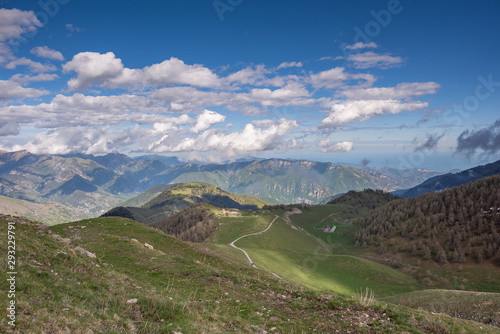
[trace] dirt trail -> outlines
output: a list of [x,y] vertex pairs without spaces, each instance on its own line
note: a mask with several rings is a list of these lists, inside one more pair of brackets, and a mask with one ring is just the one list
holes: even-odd
[[[249,261],[251,265],[252,266],[256,269],[259,269],[254,263],[247,252],[244,250],[236,246],[235,245],[234,243],[243,238],[254,235],[259,235],[269,230],[274,222],[279,216],[276,215],[269,225],[266,229],[262,231],[249,234],[248,234],[241,236],[229,244],[230,246],[239,250],[243,252]],[[269,271],[271,274],[280,279],[281,279],[281,277],[274,273]]]

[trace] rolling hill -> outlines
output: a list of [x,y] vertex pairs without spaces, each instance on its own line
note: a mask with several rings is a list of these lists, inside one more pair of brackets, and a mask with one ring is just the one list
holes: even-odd
[[[17,254],[19,259],[16,269],[22,280],[17,282],[15,331],[24,333],[51,332],[87,333],[91,332],[164,333],[255,333],[328,332],[351,333],[361,330],[366,333],[395,332],[431,333],[437,329],[447,332],[462,330],[472,333],[498,333],[494,327],[374,301],[368,303],[329,291],[317,291],[273,277],[265,272],[222,259],[207,249],[199,251],[186,243],[137,222],[117,217],[97,218],[48,227],[21,218],[2,216],[0,220],[0,234],[7,235],[8,221],[16,228],[16,235],[23,243]],[[12,331],[7,322],[7,309],[3,308],[0,323],[0,331],[6,333]],[[8,291],[6,274],[1,272],[0,289]],[[9,302],[7,294],[1,294],[0,301],[4,306]],[[7,249],[6,243],[0,243],[0,250],[5,253]]]
[[144,195],[140,195],[135,201],[139,202],[155,195],[155,196],[139,207],[126,207],[120,206],[107,212],[102,216],[117,216],[129,218],[146,224],[150,224],[156,221],[161,220],[168,216],[172,215],[196,203],[205,203],[217,207],[242,210],[255,210],[267,204],[254,196],[238,195],[232,194],[215,186],[203,183],[195,182],[178,184],[166,187],[167,189],[157,194],[157,191],[162,188],[157,186],[147,191]]
[[0,196],[0,214],[26,217],[32,220],[44,223],[48,225],[58,224],[86,218],[86,215],[76,210],[59,203],[54,202],[36,203],[29,201]]

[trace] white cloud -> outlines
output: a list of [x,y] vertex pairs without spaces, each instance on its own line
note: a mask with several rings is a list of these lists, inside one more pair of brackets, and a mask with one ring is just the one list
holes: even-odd
[[73,71],[77,73],[77,77],[72,79],[68,83],[69,90],[86,89],[92,86],[101,86],[111,88],[136,88],[175,85],[188,85],[200,87],[209,87],[218,85],[218,77],[210,70],[200,65],[188,65],[178,58],[173,57],[158,64],[154,64],[142,69],[128,69],[123,66],[121,59],[117,58],[114,53],[110,52],[103,54],[92,52],[85,52],[75,55],[71,61],[63,65],[63,69],[65,73]]
[[0,122],[6,122],[13,121],[21,123],[36,123],[37,127],[42,128],[54,128],[68,126],[103,126],[113,124],[119,124],[125,122],[132,122],[138,124],[153,124],[156,122],[161,122],[168,118],[160,113],[168,112],[168,108],[164,107],[148,97],[137,95],[89,96],[88,96],[79,93],[69,96],[59,94],[54,97],[50,103],[44,103],[37,105],[14,105],[0,108]]
[[8,122],[6,123],[1,123],[0,126],[0,138],[1,136],[18,135],[19,133],[19,124],[15,122]]
[[394,87],[373,87],[364,89],[360,88],[350,89],[346,89],[340,93],[346,97],[353,100],[375,100],[398,99],[403,99],[410,98],[414,96],[418,96],[436,93],[438,88],[440,88],[440,84],[433,82],[425,82],[421,83],[418,82],[414,83],[401,83]]
[[64,58],[61,52],[54,50],[51,49],[46,46],[39,46],[34,48],[29,51],[33,54],[37,55],[38,57],[56,60],[63,61],[64,61]]
[[32,88],[26,88],[24,87],[14,80],[0,80],[0,101],[8,100],[14,98],[30,98],[37,97],[50,93],[45,90],[40,90]]
[[103,54],[92,52],[82,52],[74,56],[72,60],[63,65],[63,70],[65,73],[73,71],[77,73],[77,78],[73,78],[68,83],[69,90],[86,89],[93,85],[98,85],[109,86],[111,80],[120,76],[124,70],[124,67],[120,59],[116,58],[114,53],[110,52]]
[[320,72],[316,74],[311,74],[308,80],[311,85],[316,88],[336,88],[342,85],[344,81],[348,79],[348,74],[344,71],[344,67],[337,67],[332,69]]
[[110,127],[96,129],[83,127],[66,127],[55,130],[48,131],[38,134],[34,140],[24,145],[15,145],[10,149],[14,151],[21,150],[26,150],[36,154],[65,154],[79,152],[87,154],[98,154],[109,153],[117,150],[121,150],[140,141],[143,136],[144,130],[139,128],[127,129],[120,131],[111,131]]
[[149,67],[143,68],[144,75],[148,84],[152,86],[161,86],[179,84],[190,85],[200,87],[212,87],[218,85],[218,79],[217,75],[207,68],[200,65],[188,65],[178,58],[173,57],[168,60],[166,60],[159,64],[155,64]]
[[36,82],[47,81],[51,81],[57,79],[59,76],[56,74],[40,74],[33,76],[27,75],[23,75],[18,73],[18,74],[13,75],[9,80],[18,82],[23,83]]
[[221,132],[213,130],[208,130],[196,137],[192,138],[185,138],[176,144],[171,144],[163,142],[159,142],[156,146],[150,147],[151,152],[161,153],[166,152],[199,152],[216,151],[219,156],[226,158],[231,158],[235,156],[276,149],[281,144],[280,140],[288,131],[299,126],[295,120],[280,119],[271,125],[267,124],[266,128],[261,128],[257,127],[253,124],[247,124],[243,130],[225,134]]
[[191,132],[196,133],[207,130],[208,129],[214,124],[221,123],[225,121],[226,117],[213,111],[207,110],[206,110],[196,118],[196,124],[191,128]]
[[301,62],[283,62],[276,68],[279,69],[295,67],[302,67],[303,65],[303,63]]
[[68,23],[68,24],[65,25],[65,28],[72,33],[75,32],[80,32],[81,30],[82,29],[78,27]]
[[386,69],[392,67],[400,65],[404,62],[403,58],[391,56],[390,54],[379,54],[372,51],[356,54],[351,54],[348,56],[348,60],[353,62],[355,67],[359,69],[364,69],[373,67],[377,67],[382,69]]
[[347,45],[346,44],[345,49],[354,50],[358,50],[368,48],[377,48],[378,46],[375,42],[365,43],[361,42],[357,42],[357,43],[351,45]]
[[329,116],[322,120],[319,126],[321,128],[334,128],[346,123],[350,122],[367,120],[375,116],[389,113],[390,114],[397,114],[403,111],[412,111],[419,110],[428,106],[428,103],[416,101],[417,102],[403,102],[399,100],[361,100],[357,101],[349,100],[347,101],[337,103],[332,106],[332,111]]
[[56,67],[51,64],[43,64],[24,57],[22,58],[13,58],[15,59],[9,61],[5,66],[5,68],[10,69],[14,69],[18,66],[28,66],[32,71],[37,72],[44,72],[55,71]]
[[8,41],[22,38],[22,34],[32,32],[42,25],[37,18],[33,11],[24,11],[17,9],[6,9],[2,8],[0,11],[0,42],[4,42]]
[[322,148],[322,152],[327,153],[331,153],[336,152],[338,153],[349,152],[353,149],[354,143],[352,142],[345,141],[336,143],[331,145],[327,145],[329,141],[327,142],[321,142],[326,145]]
[[224,78],[224,81],[230,84],[234,83],[246,85],[256,85],[261,81],[266,79],[266,75],[270,71],[266,69],[264,65],[258,65],[254,68],[250,67],[245,68],[241,70],[231,74]]

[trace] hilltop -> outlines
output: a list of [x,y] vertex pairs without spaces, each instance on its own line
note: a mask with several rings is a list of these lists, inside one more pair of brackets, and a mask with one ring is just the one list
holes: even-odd
[[400,198],[392,194],[380,190],[366,189],[362,191],[351,191],[327,203],[328,204],[346,204],[354,206],[360,206],[368,208],[373,209],[389,202],[395,199]]
[[[196,182],[192,182],[163,187],[155,187],[149,190],[144,194],[139,196],[132,200],[136,202],[147,201],[139,207],[126,207],[120,206],[107,212],[102,216],[119,216],[133,219],[142,223],[149,224],[174,214],[196,203],[205,203],[217,207],[228,208],[242,210],[248,209],[255,210],[267,204],[261,200],[252,196],[239,195],[233,194],[223,190],[218,187],[204,183]],[[157,192],[160,188],[168,188],[160,193]]]

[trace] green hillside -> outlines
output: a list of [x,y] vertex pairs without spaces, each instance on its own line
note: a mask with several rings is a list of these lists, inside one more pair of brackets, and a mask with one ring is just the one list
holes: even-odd
[[165,186],[167,190],[157,193],[162,187],[155,187],[149,190],[144,194],[132,199],[132,202],[141,202],[148,198],[152,198],[140,207],[126,207],[122,206],[114,208],[105,213],[103,216],[117,216],[132,219],[145,224],[151,224],[155,222],[163,220],[197,203],[205,203],[217,207],[233,209],[250,209],[255,210],[267,204],[254,196],[238,195],[232,194],[215,186],[203,183],[195,182]]
[[4,196],[0,196],[0,214],[18,216],[22,216],[50,225],[69,222],[80,219],[88,218],[90,216],[74,209],[59,203],[53,202],[39,203],[6,197]]
[[[320,290],[325,289],[348,295],[355,295],[357,290],[367,287],[375,291],[377,296],[383,296],[412,291],[417,289],[415,280],[408,276],[394,269],[363,259],[348,255],[338,255],[332,254],[335,250],[336,244],[325,242],[298,228],[293,228],[284,219],[278,218],[267,232],[239,240],[235,245],[246,250],[259,268],[263,268],[289,280]],[[250,216],[224,219],[212,238],[219,247],[224,247],[239,236],[265,229],[271,221],[275,214],[282,216],[286,211],[273,211],[260,217]],[[305,213],[315,211],[314,207],[310,211],[304,210]],[[335,208],[329,208],[331,213],[335,212]],[[289,217],[299,216],[303,214],[295,214]],[[235,249],[234,254],[240,255]]]
[[[209,250],[202,252],[183,242],[142,224],[122,218],[98,218],[54,226],[49,229],[44,225],[31,223],[23,219],[4,216],[0,218],[0,233],[7,236],[7,222],[14,222],[16,237],[21,247],[17,249],[15,299],[16,310],[15,333],[148,333],[252,333],[275,332],[285,333],[338,332],[343,333],[361,331],[367,333],[431,332],[437,328],[447,332],[465,330],[470,333],[496,333],[495,328],[482,325],[482,329],[475,323],[379,303],[363,306],[357,301],[329,292],[315,292],[248,267],[228,262],[211,254]],[[13,331],[8,322],[6,307],[1,307],[0,332],[7,333]],[[0,274],[0,289],[8,291],[5,271]],[[9,302],[7,294],[0,294],[0,303],[5,306]],[[93,258],[80,252],[78,246],[97,256]],[[0,251],[6,254],[7,244],[0,241]]]
[[328,204],[345,204],[353,206],[364,207],[372,209],[387,203],[393,200],[399,198],[389,193],[387,193],[381,190],[366,189],[362,191],[356,191],[352,190],[345,194],[327,203]]
[[377,247],[380,254],[389,253],[398,253],[402,256],[417,258],[427,263],[448,264],[457,266],[466,264],[488,262],[494,264],[494,270],[500,272],[500,227],[499,223],[500,205],[500,176],[492,176],[436,193],[430,193],[411,199],[402,199],[391,202],[370,212],[358,226],[355,237],[358,243],[370,247]]
[[[352,296],[362,289],[369,288],[374,292],[375,297],[409,306],[413,305],[411,297],[404,296],[431,296],[430,288],[441,287],[448,289],[465,289],[470,290],[498,292],[499,280],[498,270],[488,264],[466,263],[457,268],[450,265],[442,266],[432,264],[385,253],[381,254],[370,247],[361,247],[356,243],[354,226],[363,220],[363,216],[371,211],[366,207],[373,205],[372,201],[366,206],[359,206],[360,196],[344,197],[343,204],[334,204],[319,206],[308,206],[300,205],[300,211],[290,205],[284,210],[261,211],[257,214],[247,213],[240,217],[232,217],[220,218],[220,226],[211,238],[214,245],[211,249],[219,255],[230,258],[239,263],[249,265],[249,261],[240,250],[232,248],[227,244],[242,236],[265,230],[276,215],[280,216],[265,233],[241,238],[234,244],[247,252],[256,266],[286,279],[318,290],[325,289]],[[437,304],[451,316],[457,316],[461,310],[468,315],[468,319],[478,320],[473,311],[467,306],[471,295],[463,293],[447,303],[445,298]],[[494,304],[481,302],[483,309],[480,313],[490,315],[479,320],[488,324],[499,324]],[[323,232],[327,226],[336,228],[334,233]],[[500,295],[497,293],[492,295],[497,299]],[[415,305],[424,305],[423,301],[418,304],[415,300]],[[463,303],[464,307],[460,310],[459,303]]]
[[257,209],[267,203],[253,196],[241,195],[236,195],[223,190],[218,187],[209,184],[198,182],[191,182],[179,184],[164,191],[149,201],[142,205],[142,207],[152,209],[161,207],[162,208],[168,207],[178,211],[194,203],[207,203],[217,207],[241,209]]
[[154,198],[159,195],[166,190],[177,185],[178,184],[169,184],[167,185],[163,184],[159,184],[132,198],[122,203],[121,206],[126,207],[140,207]]

